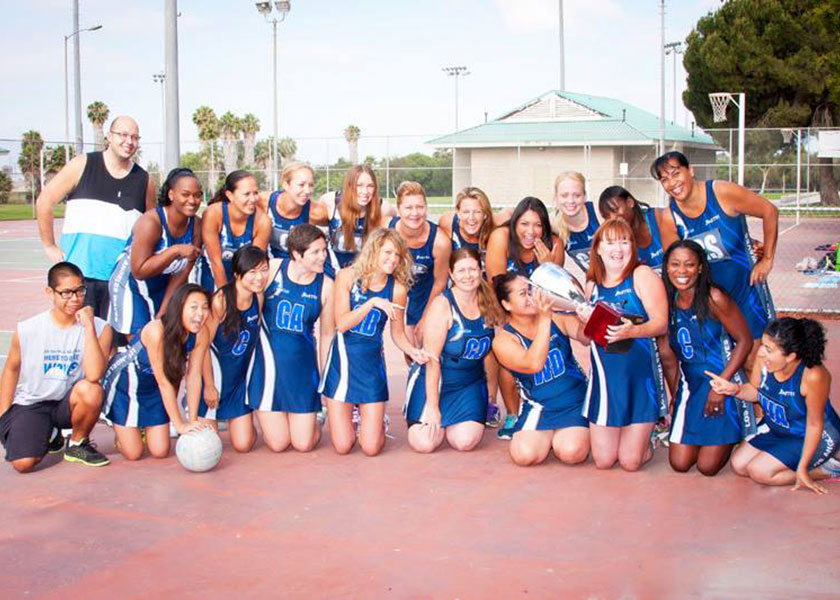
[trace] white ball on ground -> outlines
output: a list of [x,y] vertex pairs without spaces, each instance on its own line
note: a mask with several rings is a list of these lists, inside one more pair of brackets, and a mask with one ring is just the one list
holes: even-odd
[[209,429],[195,430],[180,436],[176,444],[176,455],[180,464],[186,469],[193,472],[205,472],[211,470],[219,463],[222,453],[222,441],[216,432]]

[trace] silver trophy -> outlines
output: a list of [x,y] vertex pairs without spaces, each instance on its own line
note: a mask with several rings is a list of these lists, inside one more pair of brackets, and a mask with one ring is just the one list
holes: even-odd
[[531,284],[544,292],[551,298],[555,310],[574,312],[579,305],[588,305],[583,289],[577,280],[565,269],[553,263],[544,263],[536,268],[530,277]]

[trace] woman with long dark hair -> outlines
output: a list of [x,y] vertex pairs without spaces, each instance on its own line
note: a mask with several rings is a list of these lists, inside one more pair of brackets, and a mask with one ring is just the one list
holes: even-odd
[[718,394],[731,395],[743,400],[760,403],[764,413],[758,434],[737,448],[732,456],[732,468],[738,474],[765,485],[793,485],[794,490],[804,487],[822,495],[828,490],[817,481],[840,475],[838,452],[840,448],[840,418],[828,398],[832,376],[823,364],[826,342],[825,331],[821,324],[813,320],[786,317],[770,322],[764,332],[749,382],[740,384],[708,371],[712,387]]
[[[552,232],[547,209],[541,201],[534,197],[526,197],[519,201],[512,214],[507,228],[497,228],[490,236],[486,258],[486,272],[491,281],[496,276],[506,272],[516,272],[528,278],[540,263],[551,262],[562,265],[564,258],[563,246]],[[513,377],[503,369],[499,371],[499,385],[507,413],[504,422],[497,435],[501,439],[511,439],[519,410],[520,402]]]
[[267,214],[259,205],[259,191],[256,180],[250,172],[243,170],[237,170],[228,174],[223,185],[210,201],[208,206],[202,214],[202,238],[204,249],[200,262],[200,284],[211,293],[229,282],[233,281],[232,260],[234,253],[243,246],[250,244],[265,250],[271,231],[271,222]]
[[109,283],[110,307],[108,320],[116,332],[131,335],[138,333],[147,323],[161,314],[169,298],[186,280],[202,247],[201,219],[196,215],[202,201],[202,189],[197,177],[190,169],[176,168],[169,173],[161,188],[157,207],[147,212],[137,220],[124,250],[114,267]]
[[271,220],[270,253],[272,258],[289,258],[287,239],[293,227],[300,224],[309,223],[320,226],[328,224],[329,215],[326,205],[322,202],[310,199],[314,189],[314,170],[309,164],[301,162],[290,162],[284,166],[281,175],[282,189],[268,194],[260,194],[260,201]]
[[423,365],[416,364],[410,369],[404,410],[408,424],[408,443],[416,452],[432,452],[446,439],[453,448],[463,451],[472,450],[481,440],[484,432],[488,401],[487,381],[483,361],[490,352],[494,333],[493,327],[502,322],[502,314],[491,289],[482,276],[481,261],[478,251],[472,248],[459,248],[449,257],[449,273],[453,284],[431,302],[424,325],[423,348],[430,356],[438,358]]
[[664,251],[659,226],[664,209],[655,209],[646,203],[639,201],[627,190],[621,186],[616,185],[606,188],[600,195],[598,206],[600,214],[605,220],[614,217],[622,218],[630,224],[635,237],[640,263],[659,271],[663,263]]
[[662,276],[669,304],[669,343],[660,345],[663,367],[673,402],[669,450],[669,460],[674,471],[685,472],[696,464],[698,472],[712,477],[726,464],[734,446],[748,433],[743,419],[753,422],[752,408],[730,396],[724,396],[712,390],[705,372],[712,370],[728,380],[741,375],[740,371],[752,348],[752,338],[748,325],[735,303],[713,282],[706,254],[700,245],[690,239],[673,242],[664,255]]
[[[318,389],[320,376],[335,329],[333,291],[333,280],[324,274],[327,252],[326,236],[318,227],[306,223],[293,226],[287,241],[289,258],[272,260],[269,267],[269,282],[265,292],[261,336],[250,377],[248,393],[250,406],[256,411],[265,444],[274,452],[282,452],[291,445],[295,450],[305,452],[313,449],[320,439],[321,431],[317,417],[322,405]],[[313,329],[317,321],[319,336],[317,341]]]
[[426,352],[410,343],[405,333],[402,313],[405,309],[407,291],[412,282],[410,251],[401,236],[389,229],[378,229],[370,234],[352,265],[340,271],[336,277],[334,297],[336,332],[323,373],[319,390],[328,400],[328,417],[331,440],[334,448],[339,454],[350,453],[356,440],[352,417],[353,405],[359,405],[359,444],[365,455],[374,456],[380,452],[385,442],[384,420],[386,403],[389,398],[383,348],[383,335],[386,324],[390,323],[391,336],[397,348],[416,362],[425,363],[428,359]]
[[221,287],[213,296],[207,326],[211,342],[209,358],[210,365],[205,365],[203,398],[189,407],[189,413],[209,423],[216,429],[218,420],[228,421],[231,443],[237,452],[248,452],[254,445],[256,437],[251,410],[247,403],[248,370],[259,338],[260,318],[263,296],[268,274],[268,257],[262,249],[249,244],[237,250],[232,259],[233,280]]
[[[651,435],[655,422],[667,413],[668,409],[656,338],[667,332],[668,306],[663,282],[653,270],[639,263],[633,233],[628,223],[622,219],[614,218],[604,222],[594,236],[585,292],[591,302],[603,301],[623,316],[618,324],[608,327],[606,336],[607,346],[603,347],[596,343],[591,344],[591,373],[583,413],[589,420],[593,461],[599,469],[610,469],[617,462],[626,471],[638,471],[652,456]],[[618,341],[630,346],[620,351],[613,345]],[[588,308],[581,317],[590,318],[592,309]]]
[[576,316],[553,314],[551,301],[540,291],[532,289],[527,279],[509,271],[494,278],[493,283],[496,295],[509,320],[493,341],[493,350],[500,364],[511,372],[515,378],[524,401],[517,417],[509,450],[512,459],[517,465],[528,466],[542,463],[552,451],[559,460],[567,464],[577,464],[585,461],[589,453],[590,437],[588,422],[581,414],[586,392],[586,377],[572,354],[570,337],[586,345],[590,342],[583,332],[583,325]]
[[114,424],[120,452],[129,460],[139,460],[143,453],[142,429],[151,455],[160,459],[168,456],[170,445],[170,420],[179,435],[205,425],[184,421],[177,403],[177,393],[181,383],[185,378],[187,399],[190,406],[197,406],[202,390],[202,368],[211,337],[205,325],[211,309],[209,294],[197,284],[184,284],[174,292],[162,316],[145,325],[128,348],[113,357],[103,380],[105,398],[102,414]]

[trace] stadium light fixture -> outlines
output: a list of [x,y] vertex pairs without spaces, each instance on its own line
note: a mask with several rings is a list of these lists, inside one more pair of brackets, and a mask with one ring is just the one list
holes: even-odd
[[[102,30],[103,25],[96,25],[86,28],[81,28],[76,30],[70,34],[64,36],[64,68],[65,90],[65,158],[69,163],[69,140],[70,136],[69,131],[69,89],[68,66],[68,52],[67,45],[69,40],[83,32]],[[80,64],[78,58],[75,67],[74,81],[77,89],[80,89]],[[80,111],[80,106],[76,108]],[[81,117],[77,118],[80,122]]]
[[458,82],[459,78],[469,75],[470,73],[465,66],[451,66],[442,68],[443,71],[449,76],[454,76],[455,80],[455,132],[459,131],[459,93]]

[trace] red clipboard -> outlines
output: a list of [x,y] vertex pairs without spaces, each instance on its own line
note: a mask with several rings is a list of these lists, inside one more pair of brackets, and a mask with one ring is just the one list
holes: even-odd
[[606,339],[607,329],[610,326],[618,325],[622,318],[628,318],[637,324],[643,321],[642,317],[638,315],[622,313],[603,301],[598,301],[594,306],[593,311],[584,329],[584,334],[596,343],[611,353],[624,353],[628,352],[632,345],[634,339],[627,339],[612,343],[608,343]]

